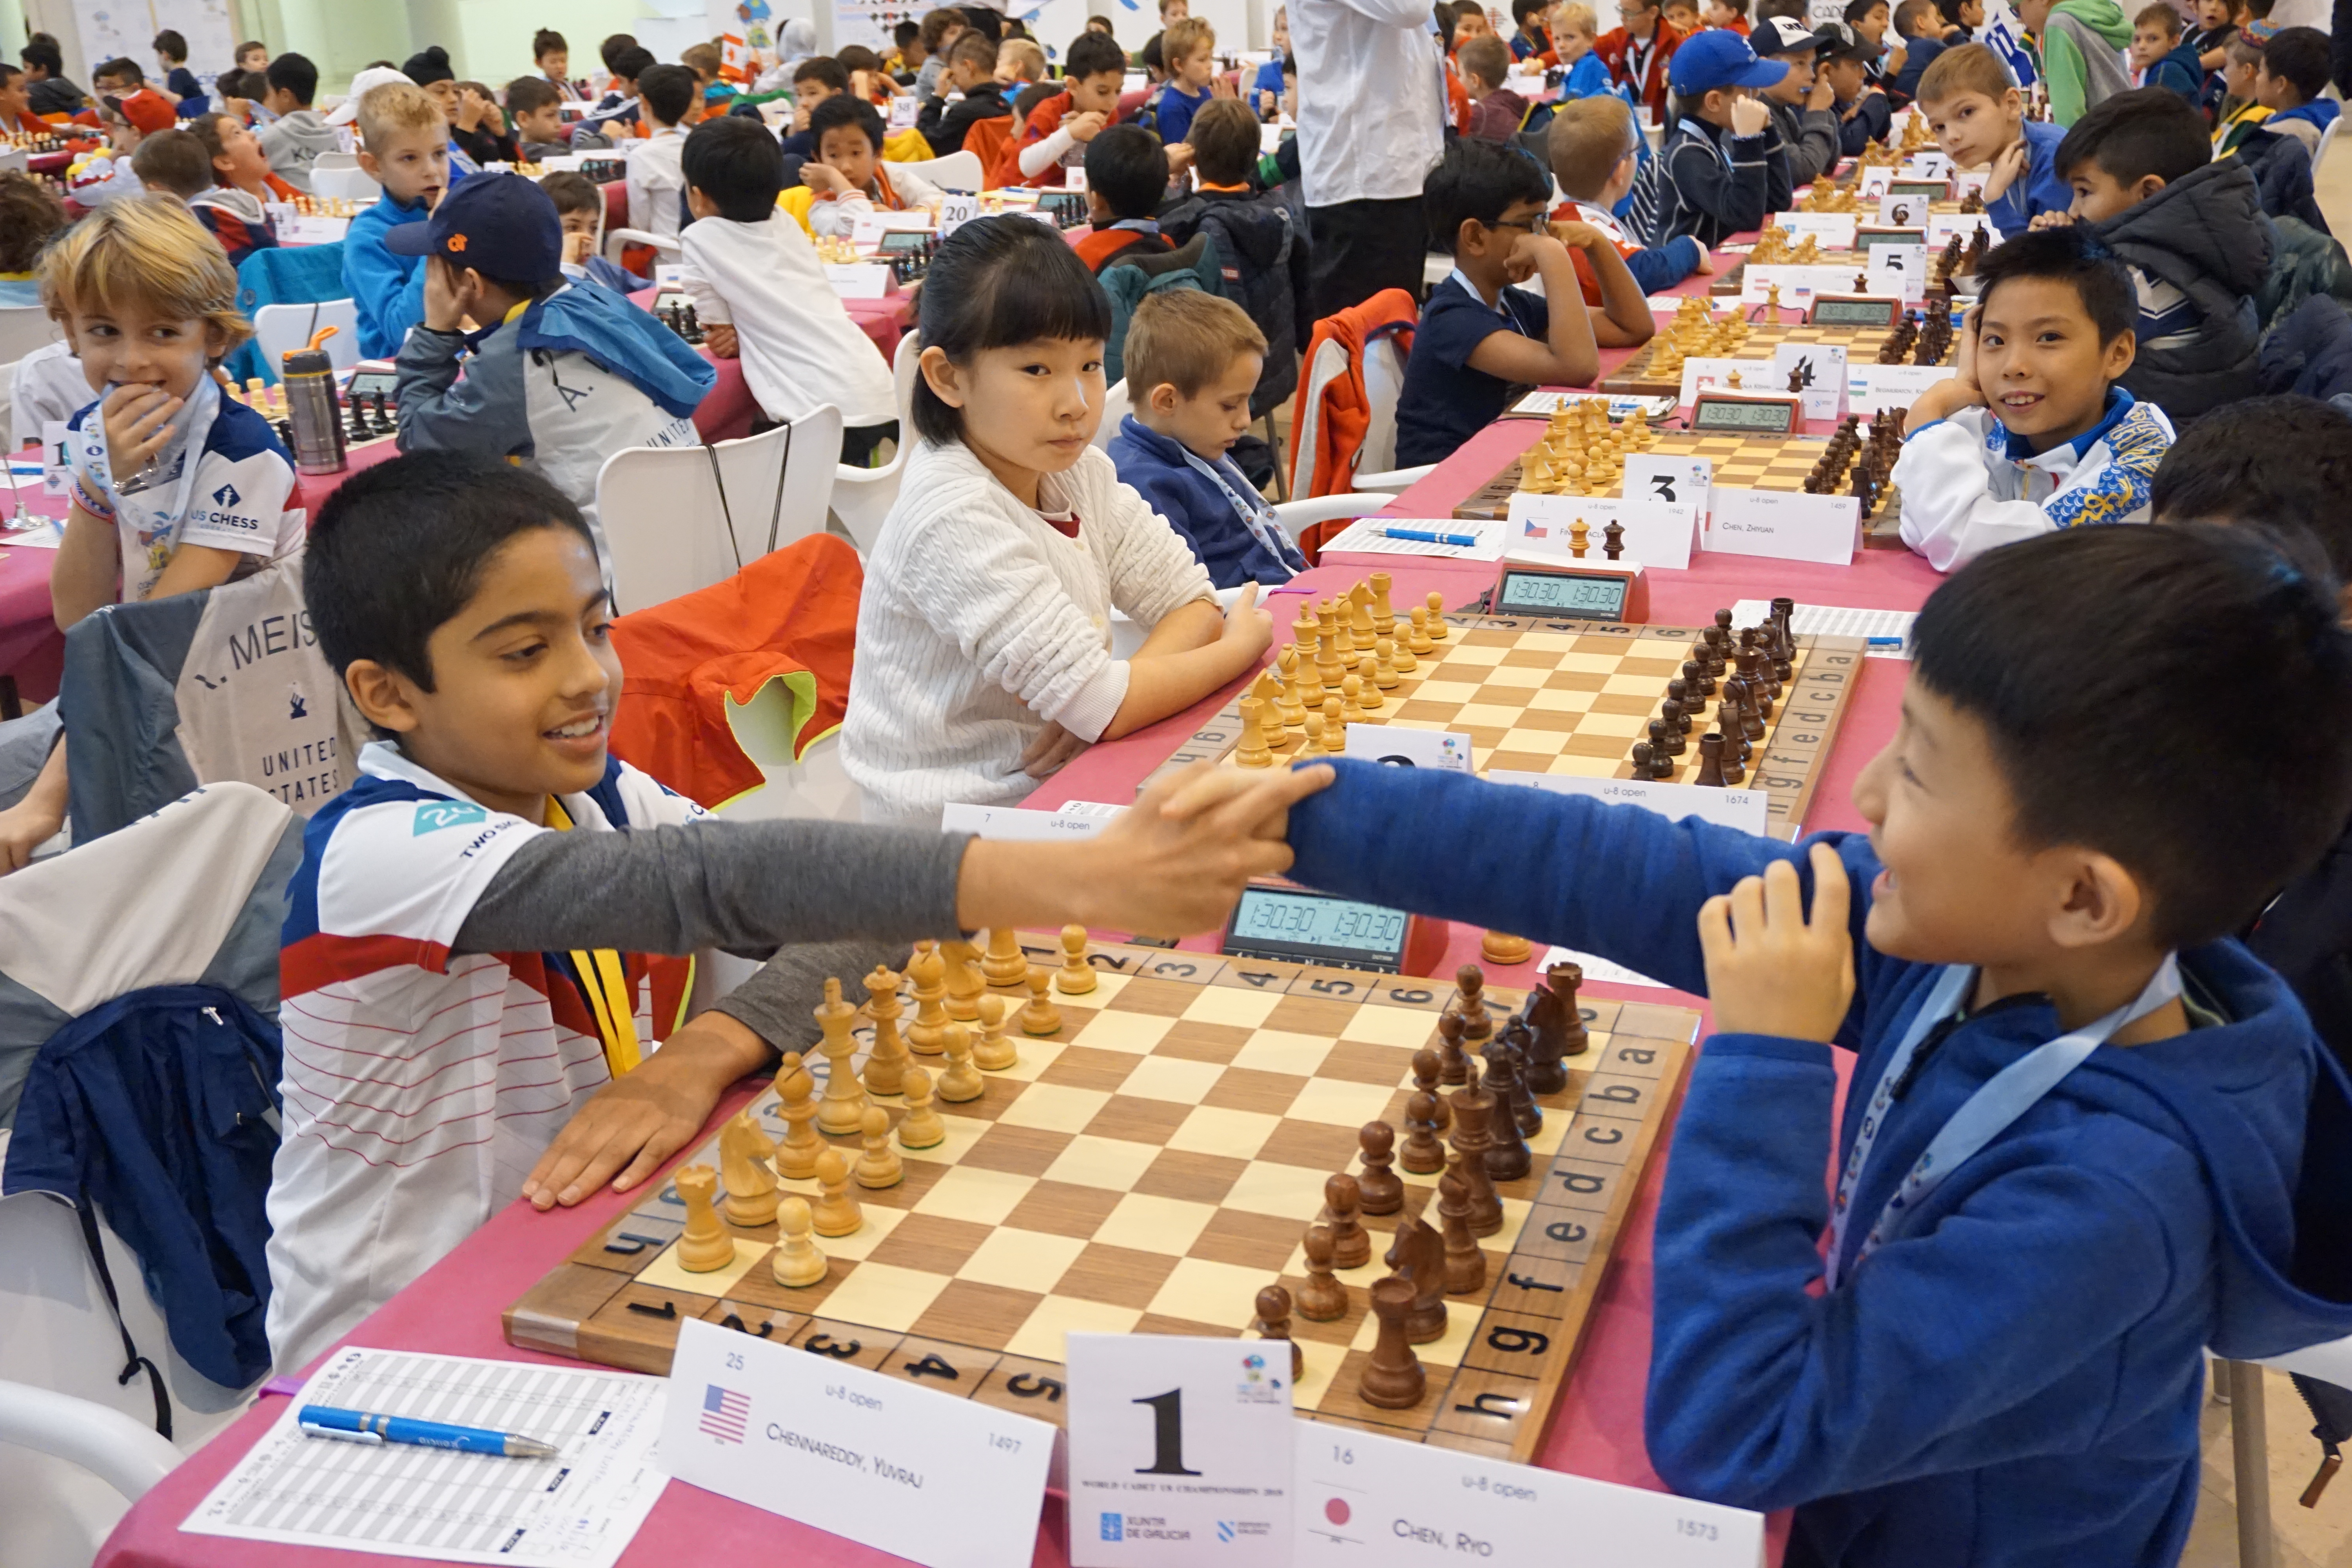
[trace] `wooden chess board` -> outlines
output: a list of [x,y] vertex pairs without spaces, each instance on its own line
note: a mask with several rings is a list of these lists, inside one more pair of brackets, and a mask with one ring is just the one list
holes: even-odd
[[[1714,465],[1712,481],[1716,486],[1801,492],[1804,479],[1822,454],[1828,437],[1788,437],[1659,431],[1647,454],[1707,458]],[[1520,459],[1515,458],[1485,484],[1457,503],[1451,513],[1456,519],[1486,521],[1507,517],[1510,497],[1518,490],[1522,471]],[[1864,523],[1865,542],[1875,540],[1882,531],[1892,538],[1900,520],[1900,492],[1889,486]],[[1608,493],[1622,495],[1622,483]]]
[[[1742,293],[1748,259],[1744,256],[1711,279],[1706,292],[1718,300]],[[1860,250],[1840,249],[1819,252],[1814,265],[1849,268],[1857,272],[1867,271],[1868,255]],[[1944,274],[1942,247],[1930,247],[1928,280],[1925,289],[1931,297],[1949,294],[1949,281]]]
[[[1697,628],[1448,614],[1449,635],[1390,691],[1368,722],[1470,735],[1475,768],[1605,778],[1632,777],[1631,746],[1645,735],[1699,633]],[[1751,759],[1744,787],[1766,791],[1772,836],[1797,838],[1866,647],[1863,638],[1800,636],[1791,675]],[[1237,697],[1182,745],[1153,776],[1205,758],[1231,760],[1242,729]],[[1304,749],[1304,731],[1267,728],[1275,765],[1284,765]],[[1710,708],[1704,721],[1695,714],[1691,739],[1671,782],[1695,783],[1699,761],[1696,740],[1713,720]]]
[[[1775,324],[1757,320],[1732,358],[1761,362],[1755,376],[1743,376],[1743,392],[1769,394],[1783,390],[1771,374],[1770,362],[1777,348],[1783,343],[1822,343],[1846,346],[1850,364],[1874,363],[1888,334],[1888,329],[1813,325],[1792,321]],[[1679,395],[1683,380],[1679,368],[1670,374],[1660,373],[1654,365],[1664,335],[1639,350],[1633,358],[1599,384],[1598,390],[1605,394],[1643,396]],[[1947,348],[1942,363],[1954,363],[1958,344]],[[1766,307],[1751,307],[1750,316],[1760,314]]]
[[[1302,1234],[1318,1217],[1328,1176],[1360,1168],[1358,1129],[1375,1118],[1402,1128],[1414,1051],[1437,1046],[1436,1022],[1453,996],[1443,984],[1139,947],[1097,947],[1094,993],[1055,996],[1062,1026],[1048,1038],[1018,1038],[1022,1059],[969,1103],[938,1105],[950,1134],[938,1149],[903,1152],[905,1182],[882,1191],[859,1190],[865,1228],[828,1241],[826,1278],[798,1290],[775,1284],[771,1269],[775,1227],[733,1228],[735,1264],[712,1273],[686,1273],[674,1259],[685,1208],[671,1183],[597,1234],[505,1314],[506,1337],[515,1345],[646,1372],[667,1372],[680,1319],[698,1318],[1057,1423],[1064,1414],[1063,1337],[1068,1331],[1244,1335],[1260,1288],[1305,1283]],[[1349,1310],[1337,1321],[1291,1321],[1306,1361],[1295,1404],[1311,1417],[1512,1460],[1531,1460],[1558,1404],[1619,1233],[1681,1079],[1699,1016],[1680,1007],[1586,1001],[1589,1049],[1570,1059],[1566,1090],[1547,1097],[1528,1175],[1497,1186],[1505,1225],[1486,1239],[1486,1285],[1450,1302],[1445,1336],[1418,1348],[1429,1391],[1408,1411],[1371,1407],[1356,1387],[1375,1335],[1365,1302],[1397,1222],[1432,1204],[1436,1177],[1406,1174],[1402,1214],[1367,1217],[1373,1261],[1336,1276],[1349,1286]],[[751,1109],[770,1138],[785,1134],[772,1089]],[[1024,938],[1033,962],[1055,967],[1062,954],[1048,939]],[[1522,994],[1488,989],[1486,1006],[1497,1026]],[[816,1183],[786,1181],[783,1189],[814,1198]],[[717,1167],[716,1139],[693,1157]],[[902,1101],[876,1099],[898,1121]]]

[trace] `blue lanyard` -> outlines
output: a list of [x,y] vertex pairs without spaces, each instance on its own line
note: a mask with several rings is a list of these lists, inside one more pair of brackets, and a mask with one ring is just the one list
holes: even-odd
[[[1883,1209],[1855,1254],[1855,1268],[1881,1244],[1900,1235],[1909,1216],[1946,1178],[2025,1113],[2114,1034],[2179,995],[2181,988],[2177,958],[2169,953],[2136,1000],[2080,1029],[2063,1036],[2009,1064],[1979,1088],[1943,1125]],[[1938,977],[1881,1075],[1836,1190],[1826,1271],[1826,1289],[1837,1289],[1853,1198],[1877,1137],[1885,1126],[1895,1093],[1925,1036],[1956,1011],[1976,977],[1973,968],[1949,965]]]
[[1222,464],[1213,465],[1179,443],[1179,447],[1188,465],[1211,479],[1221,489],[1254,538],[1278,562],[1297,571],[1305,570],[1304,558],[1281,532],[1271,508],[1259,497],[1254,508],[1220,472]]

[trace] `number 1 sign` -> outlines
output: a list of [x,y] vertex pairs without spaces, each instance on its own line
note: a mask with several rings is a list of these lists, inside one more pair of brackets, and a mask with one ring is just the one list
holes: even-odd
[[1129,1568],[1132,1565],[1220,1563],[1244,1568],[1282,1568],[1291,1561],[1291,1477],[1295,1455],[1290,1348],[1285,1342],[1074,1332],[1067,1335],[1070,1559],[1075,1568]]

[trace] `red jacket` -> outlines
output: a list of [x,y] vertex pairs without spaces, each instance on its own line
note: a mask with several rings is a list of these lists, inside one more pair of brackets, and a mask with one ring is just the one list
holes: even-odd
[[1018,153],[1043,141],[1060,128],[1063,119],[1072,110],[1072,97],[1066,89],[1037,104],[1031,111],[1025,126],[1008,150],[999,171],[1002,186],[1025,185],[1041,188],[1062,188],[1065,184],[1064,171],[1057,163],[1033,176],[1023,174],[1018,163]]
[[1661,18],[1654,25],[1654,46],[1647,60],[1643,81],[1634,82],[1627,63],[1632,38],[1622,26],[1599,38],[1593,47],[1617,82],[1633,89],[1662,121],[1666,115],[1668,61],[1685,36]]
[[[1367,345],[1381,335],[1395,334],[1400,351],[1409,355],[1419,311],[1411,293],[1391,288],[1354,307],[1317,321],[1309,342],[1294,411],[1291,491],[1297,497],[1341,493],[1348,485],[1370,427],[1370,407],[1361,368]],[[1317,389],[1312,369],[1326,341],[1338,343],[1346,353],[1346,371]],[[1298,458],[1312,446],[1312,489],[1298,489]],[[1311,562],[1320,541],[1312,529],[1301,543]]]

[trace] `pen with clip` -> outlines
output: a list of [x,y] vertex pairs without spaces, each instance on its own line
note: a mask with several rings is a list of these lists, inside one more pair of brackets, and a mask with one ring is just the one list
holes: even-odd
[[1475,547],[1478,542],[1476,536],[1409,528],[1384,527],[1380,531],[1386,538],[1462,547]]
[[560,1453],[555,1446],[530,1436],[473,1427],[311,1405],[303,1406],[297,1420],[307,1436],[372,1445],[388,1442],[509,1458],[552,1458]]

